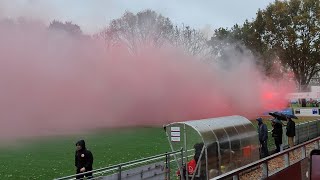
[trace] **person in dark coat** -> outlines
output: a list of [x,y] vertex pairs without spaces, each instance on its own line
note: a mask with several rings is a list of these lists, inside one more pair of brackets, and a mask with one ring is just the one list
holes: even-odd
[[269,155],[267,143],[268,135],[268,130],[266,124],[264,124],[261,117],[260,117],[256,119],[258,122],[258,131],[260,146],[261,147],[260,154],[260,158],[263,158],[268,156]]
[[290,118],[288,118],[288,121],[286,129],[287,131],[286,130],[286,134],[288,137],[288,143],[290,147],[293,147],[294,145],[295,128],[295,122]]
[[[93,170],[92,166],[93,164],[93,156],[91,152],[86,148],[85,141],[83,140],[81,140],[76,143],[75,162],[76,170],[76,174],[87,172]],[[90,172],[83,175],[78,175],[77,174],[76,179],[82,179],[85,175],[88,179],[92,178],[92,172]]]
[[276,153],[280,152],[280,147],[282,143],[282,136],[283,132],[282,128],[282,124],[280,120],[274,119],[273,121],[272,119],[272,124],[273,128],[272,132],[272,136],[274,139],[274,140],[276,147]]

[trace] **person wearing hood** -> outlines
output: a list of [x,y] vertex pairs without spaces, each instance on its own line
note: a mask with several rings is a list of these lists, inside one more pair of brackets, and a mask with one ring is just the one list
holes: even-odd
[[263,158],[268,156],[269,154],[267,144],[268,134],[268,130],[266,124],[264,124],[261,117],[260,117],[256,119],[258,122],[258,131],[260,146],[260,158]]
[[[91,152],[86,147],[85,142],[84,140],[80,140],[76,143],[75,162],[76,170],[76,174],[84,173],[85,172],[91,171],[94,169],[92,168],[93,162],[93,156]],[[88,179],[91,178],[92,178],[92,172],[87,173],[82,175],[78,175],[77,174],[76,179],[82,179],[85,175]]]

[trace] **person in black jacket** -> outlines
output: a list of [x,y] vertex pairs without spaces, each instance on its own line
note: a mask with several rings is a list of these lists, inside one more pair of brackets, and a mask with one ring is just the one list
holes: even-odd
[[287,131],[286,130],[286,134],[288,137],[288,143],[290,147],[293,147],[294,145],[295,128],[295,122],[290,118],[288,118],[288,121],[286,129]]
[[264,124],[261,117],[260,117],[256,119],[258,122],[258,131],[260,146],[260,158],[263,158],[268,156],[269,155],[267,143],[268,135],[268,130],[266,124]]
[[274,140],[276,147],[276,153],[280,152],[280,147],[282,143],[282,136],[283,132],[282,127],[282,122],[281,124],[280,120],[274,119],[273,121],[272,119],[272,124],[273,128],[272,132],[272,136],[274,139]]
[[[93,157],[92,152],[86,149],[85,141],[83,140],[81,140],[76,143],[75,162],[76,170],[76,174],[87,172],[93,170],[92,166],[93,164]],[[83,175],[78,175],[77,174],[76,179],[82,179],[85,175],[88,179],[91,178],[92,178],[92,171],[90,174],[90,172]]]

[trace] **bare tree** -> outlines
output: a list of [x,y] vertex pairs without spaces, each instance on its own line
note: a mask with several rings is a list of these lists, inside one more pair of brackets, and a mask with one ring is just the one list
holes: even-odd
[[121,18],[113,20],[98,36],[102,38],[105,43],[107,48],[116,45],[120,43],[126,45],[131,53],[138,53],[140,47],[150,46],[155,47],[172,46],[177,47],[189,54],[195,56],[203,57],[207,57],[210,53],[209,48],[206,37],[200,30],[197,30],[190,27],[182,25],[181,27],[173,25],[169,18],[164,17],[151,10],[146,10],[134,14],[127,11]]
[[210,48],[208,44],[208,40],[206,38],[205,34],[203,33],[199,30],[194,29],[188,26],[183,26],[181,27],[175,26],[174,32],[173,33],[173,37],[171,41],[173,45],[177,47],[181,47],[183,50],[191,55],[195,56],[206,57],[210,54]]
[[107,46],[112,46],[116,44],[121,43],[125,44],[131,52],[135,53],[139,47],[148,45],[149,46],[161,46],[168,38],[172,33],[173,27],[172,23],[169,19],[162,16],[153,11],[149,10],[146,10],[135,14],[127,11],[121,18],[113,20],[101,33],[100,31],[100,36],[106,41]]

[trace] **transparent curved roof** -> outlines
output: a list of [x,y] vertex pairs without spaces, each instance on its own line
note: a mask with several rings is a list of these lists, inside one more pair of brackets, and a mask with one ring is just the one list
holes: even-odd
[[199,133],[201,137],[203,142],[207,144],[217,141],[221,142],[245,139],[249,137],[256,136],[257,134],[256,130],[251,121],[241,116],[226,116],[228,117],[212,118],[208,119],[196,120],[181,122],[172,123],[166,126],[172,126],[184,124],[189,126]]
[[199,150],[196,150],[195,146],[200,144],[205,145],[204,147],[206,151],[203,155],[208,164],[207,171],[211,169],[216,169],[221,172],[226,172],[249,163],[259,159],[259,148],[257,131],[251,122],[251,121],[241,116],[228,116],[226,117],[214,118],[173,123],[166,125],[166,132],[173,151],[181,148],[185,149],[187,152],[188,159],[193,158],[193,156]]

